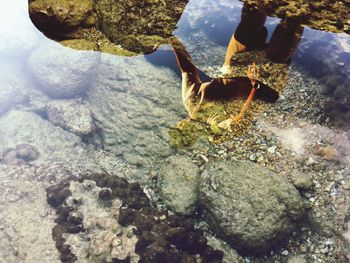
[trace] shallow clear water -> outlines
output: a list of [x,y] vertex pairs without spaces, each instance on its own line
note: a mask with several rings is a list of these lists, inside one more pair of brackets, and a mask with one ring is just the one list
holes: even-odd
[[[188,121],[188,113],[182,102],[180,73],[171,47],[165,44],[151,54],[126,57],[91,51],[79,51],[65,47],[46,37],[32,24],[28,14],[28,3],[22,0],[5,0],[0,11],[0,191],[0,262],[56,262],[59,256],[50,237],[55,211],[46,205],[45,189],[71,174],[91,172],[107,172],[141,184],[153,202],[164,207],[158,185],[159,169],[168,157],[178,155],[185,156],[202,170],[211,162],[218,160],[247,160],[261,165],[290,179],[289,174],[296,170],[312,174],[316,190],[303,193],[303,197],[311,202],[312,212],[318,220],[333,223],[339,231],[348,203],[350,154],[350,87],[348,83],[350,71],[350,36],[344,33],[337,34],[311,29],[305,26],[300,43],[288,63],[283,65],[260,59],[262,53],[237,54],[232,61],[234,76],[244,75],[249,64],[257,61],[263,81],[281,93],[282,97],[275,105],[254,101],[242,125],[231,133],[202,120]],[[213,77],[222,76],[220,69],[223,64],[228,44],[239,22],[243,4],[239,1],[191,0],[187,5],[173,34],[181,40],[189,53],[194,64],[206,74]],[[245,256],[245,262],[287,262],[286,250],[292,255],[302,253],[311,262],[328,262],[346,247],[335,234],[320,234],[311,227],[305,226],[297,230],[289,243],[271,250],[266,257]],[[226,103],[212,106],[209,102],[208,113],[220,109],[220,118],[238,111],[240,105]],[[265,25],[268,31],[267,43],[281,20],[268,17]],[[332,242],[333,250],[326,253],[317,252],[316,248],[324,246],[325,242]],[[299,250],[301,245],[309,239],[307,253]],[[45,246],[46,239],[53,244]],[[197,226],[204,224],[201,218]]]

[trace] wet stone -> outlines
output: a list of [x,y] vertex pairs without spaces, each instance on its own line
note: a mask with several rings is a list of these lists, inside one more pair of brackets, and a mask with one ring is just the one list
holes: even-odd
[[165,160],[165,161],[161,167],[159,177],[159,187],[164,203],[173,211],[183,215],[195,213],[198,203],[198,189],[199,169],[192,161],[192,160],[182,156],[172,156]]
[[275,244],[286,239],[292,231],[296,229],[295,222],[301,219],[304,213],[304,203],[298,191],[286,179],[281,176],[271,172],[260,166],[251,162],[243,161],[235,161],[231,162],[221,162],[211,163],[203,172],[200,181],[200,203],[204,210],[204,217],[212,230],[220,237],[227,241],[234,248],[243,253],[259,253],[265,251]]
[[87,105],[80,102],[76,100],[57,100],[55,101],[50,101],[46,106],[47,115],[50,122],[62,128],[78,135],[86,135],[91,133],[94,129],[94,124],[92,114]]
[[293,184],[297,189],[302,190],[309,190],[312,188],[313,184],[313,180],[312,175],[307,173],[303,173],[299,171],[294,171],[293,173],[292,171],[291,179]]
[[99,62],[99,54],[91,51],[79,51],[66,48],[58,44],[50,42],[49,44],[43,44],[34,51],[31,54],[28,61],[28,68],[40,85],[39,88],[49,96],[55,98],[70,98],[84,94],[89,87],[97,69]]

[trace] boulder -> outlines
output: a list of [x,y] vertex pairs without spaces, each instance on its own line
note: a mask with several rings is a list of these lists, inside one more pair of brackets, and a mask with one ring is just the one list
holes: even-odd
[[222,161],[209,164],[203,172],[200,181],[200,201],[204,211],[204,217],[213,232],[226,241],[234,248],[240,252],[252,254],[265,252],[274,245],[286,238],[295,229],[297,221],[301,219],[304,214],[304,203],[297,189],[283,177],[267,170],[265,168],[253,163],[245,161],[238,161],[226,162]]
[[103,54],[99,74],[88,93],[86,99],[93,114],[96,125],[101,137],[104,149],[116,155],[122,156],[127,162],[139,166],[152,166],[172,154],[172,149],[169,141],[168,128],[176,125],[185,111],[182,105],[181,92],[177,87],[179,81],[170,70],[156,67],[147,62],[144,57],[126,58],[111,56]]
[[42,45],[31,54],[28,61],[28,67],[30,72],[32,73],[39,84],[39,88],[51,97],[56,98],[70,98],[84,94],[88,89],[97,69],[99,60],[99,55],[97,52],[87,51],[79,51],[64,47],[58,44],[50,42],[50,43]]
[[36,149],[40,161],[51,161],[64,160],[69,163],[72,159],[76,160],[81,158],[81,161],[86,155],[85,146],[79,137],[73,134],[53,125],[39,116],[33,113],[15,110],[11,110],[5,114],[0,118],[0,153],[4,153],[10,149],[15,148],[23,144],[27,144]]
[[195,212],[198,204],[198,196],[199,174],[199,169],[192,161],[192,160],[183,156],[172,156],[165,160],[160,169],[159,178],[160,190],[164,203],[173,211],[182,215],[189,215]]
[[94,124],[93,120],[92,115],[87,105],[83,104],[76,100],[57,100],[55,101],[50,101],[47,105],[47,114],[49,121],[58,126],[62,128],[78,135],[86,135],[91,133],[94,128]]
[[90,24],[91,17],[93,17],[93,0],[82,0],[78,1],[70,0],[35,0],[30,2],[29,7],[29,11],[31,15],[31,19],[36,26],[43,27],[49,31],[56,30],[58,31],[65,30],[76,27],[82,24]]

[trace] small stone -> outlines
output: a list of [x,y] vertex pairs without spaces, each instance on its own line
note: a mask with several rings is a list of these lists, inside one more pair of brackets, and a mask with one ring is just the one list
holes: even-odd
[[309,190],[312,188],[313,184],[313,179],[311,175],[310,174],[306,174],[298,171],[294,171],[292,174],[291,179],[293,184],[297,189],[302,190]]
[[269,153],[274,154],[276,153],[277,146],[271,146],[273,147],[269,147],[267,150]]
[[345,184],[341,187],[345,190],[350,190],[350,183],[346,183],[348,184]]
[[285,250],[281,252],[282,255],[287,256],[289,254],[288,250]]
[[288,263],[307,263],[306,259],[302,256],[300,255],[296,256],[292,256],[289,258],[288,259]]
[[302,243],[299,248],[301,252],[306,253],[307,251],[307,245],[304,243]]
[[334,160],[337,154],[337,153],[336,149],[329,147],[319,147],[315,152],[315,154],[320,156],[327,160]]
[[255,154],[251,154],[249,158],[251,161],[256,161],[257,160],[257,156]]

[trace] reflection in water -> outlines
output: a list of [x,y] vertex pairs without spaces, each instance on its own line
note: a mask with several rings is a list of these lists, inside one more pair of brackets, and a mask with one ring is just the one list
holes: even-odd
[[252,69],[251,76],[245,77],[223,78],[210,78],[204,75],[204,73],[200,74],[198,70],[193,64],[188,53],[182,44],[176,39],[172,44],[179,67],[182,73],[182,99],[191,119],[196,119],[196,114],[204,99],[209,100],[229,100],[235,98],[247,98],[246,102],[242,108],[239,115],[231,117],[228,122],[226,121],[220,123],[219,126],[229,128],[231,123],[238,122],[243,116],[246,109],[254,95],[259,99],[269,102],[275,102],[278,98],[278,93],[263,83],[257,80],[258,74],[259,73],[255,72],[256,68]]

